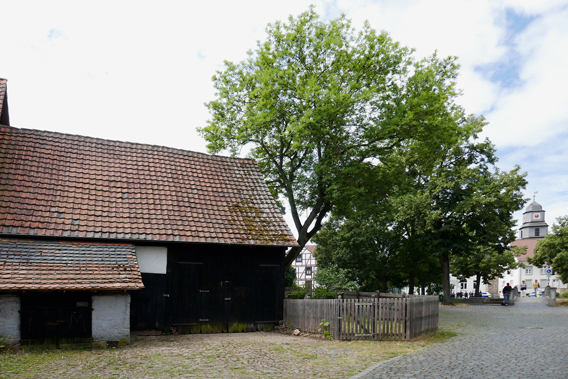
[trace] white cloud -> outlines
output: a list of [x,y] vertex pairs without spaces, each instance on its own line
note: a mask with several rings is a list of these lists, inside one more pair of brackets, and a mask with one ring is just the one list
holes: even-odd
[[568,85],[568,78],[565,73],[568,62],[568,50],[559,47],[568,45],[568,25],[565,21],[568,17],[568,7],[561,12],[555,11],[537,18],[517,37],[515,49],[520,54],[519,75],[522,85],[508,89],[504,89],[495,103],[494,110],[487,114],[492,123],[486,132],[498,146],[535,146],[554,137],[566,129],[568,117],[567,96],[564,90]]
[[[169,2],[152,3],[133,1],[101,1],[94,3],[71,1],[0,2],[0,43],[3,58],[0,76],[8,79],[11,122],[14,126],[48,130],[169,146],[205,152],[205,143],[194,129],[205,124],[209,114],[203,104],[215,95],[210,77],[223,66],[223,60],[238,61],[245,59],[247,50],[256,48],[256,40],[264,40],[266,24],[306,11],[309,3],[301,0],[285,1],[249,1]],[[565,131],[568,125],[568,97],[565,92],[568,82],[565,72],[568,65],[568,6],[566,0],[539,2],[528,0],[506,0],[498,2],[486,0],[330,1],[315,1],[317,12],[328,18],[337,18],[343,11],[357,29],[367,19],[376,30],[385,30],[403,45],[416,49],[417,58],[430,55],[437,50],[440,56],[457,55],[462,66],[458,86],[465,91],[460,101],[469,113],[484,114],[490,123],[484,134],[498,145],[502,168],[510,169],[515,163],[529,171],[529,193],[539,188],[538,198],[551,220],[567,212],[568,196],[564,190],[568,173],[565,167],[568,157],[563,148],[568,142]],[[531,21],[521,32],[512,30],[507,12],[513,12]],[[511,87],[497,79],[505,69],[518,70],[511,77],[519,79]]]

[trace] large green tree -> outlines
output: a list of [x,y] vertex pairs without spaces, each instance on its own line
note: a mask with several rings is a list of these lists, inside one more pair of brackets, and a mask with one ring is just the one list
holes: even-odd
[[[455,274],[468,276],[479,273],[486,279],[514,264],[514,256],[510,254],[508,246],[514,238],[512,213],[521,208],[524,202],[521,191],[527,183],[517,167],[509,172],[502,172],[495,167],[496,159],[494,147],[489,141],[479,141],[477,137],[485,122],[481,117],[470,117],[462,129],[463,133],[459,142],[447,146],[437,155],[425,160],[419,158],[412,149],[398,148],[397,152],[373,167],[368,176],[360,176],[354,180],[358,193],[349,200],[339,202],[334,212],[334,222],[328,224],[316,238],[322,259],[318,259],[318,264],[330,264],[335,262],[356,271],[359,282],[364,285],[376,283],[377,277],[383,280],[375,286],[385,289],[387,281],[396,286],[407,285],[413,293],[416,283],[424,286],[443,278],[445,301],[450,301],[450,262],[454,262]],[[388,177],[387,186],[378,179]]]
[[463,109],[454,103],[457,94],[454,83],[459,69],[453,57],[441,59],[434,55],[418,62],[413,57],[413,51],[394,42],[386,32],[377,33],[366,23],[360,32],[356,32],[344,16],[325,24],[312,8],[295,18],[291,16],[287,23],[277,22],[268,25],[266,40],[258,44],[245,61],[239,63],[225,62],[225,67],[213,77],[217,98],[206,104],[212,116],[207,125],[199,130],[208,143],[209,153],[225,151],[237,156],[243,150],[257,160],[275,199],[286,198],[297,232],[299,246],[291,250],[285,260],[289,266],[302,248],[320,229],[325,218],[335,206],[335,193],[349,190],[350,179],[375,160],[380,161],[398,147],[404,146],[424,157],[431,155],[449,140],[454,139],[463,119]]
[[515,239],[513,228],[515,224],[513,213],[521,208],[525,202],[521,192],[526,186],[525,174],[521,174],[518,166],[509,172],[501,172],[496,166],[497,159],[494,147],[489,140],[477,142],[477,135],[485,124],[483,118],[471,119],[471,136],[442,154],[435,169],[427,182],[427,189],[432,197],[432,211],[436,216],[427,246],[441,259],[444,281],[444,302],[450,302],[450,262],[452,258],[469,256],[485,249],[491,249],[497,254],[502,254],[509,249],[508,245]]
[[568,215],[557,219],[558,224],[554,224],[552,228],[552,233],[547,234],[544,239],[539,240],[535,249],[535,253],[533,258],[528,258],[528,262],[539,267],[546,265],[552,265],[555,273],[563,283],[568,283]]

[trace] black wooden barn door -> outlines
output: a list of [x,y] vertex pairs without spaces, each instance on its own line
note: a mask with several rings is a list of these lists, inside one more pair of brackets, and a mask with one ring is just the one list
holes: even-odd
[[171,299],[171,313],[172,327],[180,333],[218,333],[227,332],[230,319],[231,304],[232,298],[231,282],[219,280],[218,274],[209,272],[205,275],[205,266],[203,262],[180,261],[175,263]]
[[277,289],[278,277],[280,270],[280,266],[276,264],[260,264],[257,272],[258,272],[257,312],[256,317],[257,330],[263,330],[267,327],[270,331],[276,321],[277,323],[275,311],[277,308],[276,300],[280,298],[277,295]]
[[166,304],[166,296],[168,296],[166,288],[166,275],[160,274],[156,274],[142,273],[142,278],[145,288],[135,291],[131,291],[131,330],[163,330]]
[[173,276],[171,296],[171,320],[172,328],[181,333],[201,333],[200,321],[203,317],[202,308],[202,304],[209,302],[209,292],[204,288],[200,288],[203,274],[203,262],[188,262],[175,262],[173,269]]

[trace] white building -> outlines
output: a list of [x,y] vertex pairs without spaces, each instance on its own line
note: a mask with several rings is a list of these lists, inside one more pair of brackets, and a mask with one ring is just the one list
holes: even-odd
[[[450,285],[452,289],[452,294],[456,295],[462,292],[462,294],[474,295],[475,291],[475,283],[477,277],[473,276],[462,282],[459,278],[450,275]],[[480,293],[487,292],[487,285],[482,282],[479,288]]]
[[310,289],[315,286],[314,276],[317,269],[316,260],[313,254],[317,245],[306,245],[296,259],[291,265],[296,269],[296,279],[295,281],[298,286],[303,287],[305,284]]
[[533,202],[527,206],[523,215],[523,223],[520,229],[520,238],[511,243],[511,246],[527,246],[526,253],[518,258],[518,261],[523,262],[526,267],[508,271],[503,277],[498,280],[498,288],[499,292],[508,283],[512,286],[519,286],[524,279],[529,291],[533,290],[533,282],[538,281],[542,290],[548,285],[560,289],[564,289],[568,288],[567,284],[559,280],[557,276],[553,274],[553,268],[549,266],[541,267],[536,267],[531,265],[527,262],[527,258],[534,257],[534,252],[537,242],[548,234],[548,225],[545,221],[545,212],[540,204],[533,200]]

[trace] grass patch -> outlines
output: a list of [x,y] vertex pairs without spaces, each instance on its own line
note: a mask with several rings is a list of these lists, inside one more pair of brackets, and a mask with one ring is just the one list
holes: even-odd
[[424,341],[430,343],[438,343],[450,338],[457,336],[457,333],[449,330],[440,329],[435,333],[424,336]]
[[411,354],[425,347],[455,336],[455,332],[441,330],[436,333],[411,341],[331,341],[319,338],[304,338],[266,333],[262,337],[255,333],[247,334],[204,337],[200,335],[163,336],[137,339],[126,347],[115,349],[74,350],[34,352],[12,352],[0,353],[0,378],[32,378],[43,377],[47,372],[49,377],[94,378],[126,377],[131,378],[172,377],[223,378],[227,377],[254,378],[264,377],[269,378],[303,377],[334,378],[349,377],[380,361],[398,356]]

